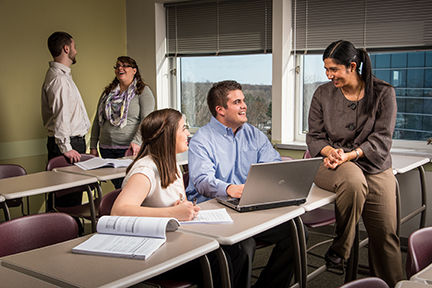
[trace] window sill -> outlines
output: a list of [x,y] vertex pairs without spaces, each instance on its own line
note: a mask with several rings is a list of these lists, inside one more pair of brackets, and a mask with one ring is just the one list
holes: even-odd
[[276,148],[280,149],[291,150],[296,150],[305,151],[307,150],[307,146],[306,143],[302,142],[289,142],[291,143],[275,144]]

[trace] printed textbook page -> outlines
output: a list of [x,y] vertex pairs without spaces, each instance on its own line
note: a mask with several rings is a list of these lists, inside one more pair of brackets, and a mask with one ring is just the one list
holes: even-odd
[[159,247],[165,243],[166,239],[166,231],[176,231],[180,223],[176,219],[172,218],[144,217],[114,216],[104,216],[99,219],[97,226],[97,233],[87,240],[73,248],[72,252],[77,253],[129,258],[146,259],[152,255]]
[[227,212],[225,208],[220,208],[222,209],[201,210],[199,211],[197,216],[193,219],[189,221],[182,221],[181,224],[215,224],[232,223],[233,221],[231,217]]
[[131,164],[133,160],[131,159],[117,159],[105,158],[95,157],[88,160],[74,163],[77,166],[84,170],[90,170],[105,167],[112,167],[114,168],[127,167]]

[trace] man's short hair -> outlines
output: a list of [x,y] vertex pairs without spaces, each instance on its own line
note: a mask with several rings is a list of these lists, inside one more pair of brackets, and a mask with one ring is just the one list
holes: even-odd
[[242,86],[238,82],[231,80],[227,80],[215,83],[209,91],[207,97],[207,103],[210,111],[215,118],[217,114],[216,110],[216,106],[221,106],[227,108],[228,97],[227,97],[230,91],[238,90],[242,90]]
[[53,57],[56,57],[60,55],[62,50],[65,45],[71,45],[72,40],[72,36],[66,32],[62,32],[58,31],[59,32],[55,32],[49,36],[48,41],[48,47],[50,52]]

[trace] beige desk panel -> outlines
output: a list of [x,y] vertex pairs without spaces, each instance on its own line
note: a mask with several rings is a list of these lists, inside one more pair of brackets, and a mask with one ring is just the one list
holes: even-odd
[[23,270],[28,274],[39,278],[47,277],[51,282],[64,287],[126,287],[140,282],[165,272],[217,249],[219,245],[215,240],[177,231],[167,233],[167,242],[160,248],[147,260],[141,260],[100,256],[77,254],[72,253],[71,249],[89,237],[87,236],[62,243],[2,258],[2,265],[10,268]]
[[414,275],[410,278],[410,280],[421,283],[431,285],[432,288],[432,264],[431,264],[425,268]]
[[311,211],[313,210],[334,202],[336,199],[336,194],[332,192],[322,189],[314,184],[313,184],[310,191],[305,203],[300,205],[300,206],[304,208],[306,212]]
[[75,166],[71,166],[59,168],[55,168],[54,171],[59,172],[66,172],[72,174],[84,175],[89,176],[95,177],[100,181],[105,181],[124,177],[126,174],[126,167],[118,168],[101,168],[90,170],[84,170],[74,165]]
[[27,275],[16,271],[11,269],[0,266],[0,288],[24,287],[41,288],[46,288],[57,287],[57,286],[33,277]]
[[97,182],[97,178],[82,175],[62,173],[57,173],[53,171],[45,171],[41,172],[14,177],[0,179],[0,186],[1,188],[0,193],[6,200],[46,193],[59,190],[93,183]]
[[195,233],[202,235],[211,237],[217,240],[220,244],[227,245],[231,245],[238,242],[267,230],[292,219],[305,213],[304,208],[297,206],[291,206],[248,212],[244,212],[240,213],[219,203],[214,199],[198,204],[203,209],[213,209],[226,208],[227,212],[233,218],[233,223],[225,224],[190,224],[180,226],[180,230],[183,231]]
[[431,288],[432,286],[430,285],[425,284],[416,282],[415,281],[411,281],[403,280],[404,281],[399,281],[395,286],[395,288]]

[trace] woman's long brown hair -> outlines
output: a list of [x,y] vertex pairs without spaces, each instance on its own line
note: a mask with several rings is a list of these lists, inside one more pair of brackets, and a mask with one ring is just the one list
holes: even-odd
[[154,111],[144,118],[140,125],[140,129],[142,137],[142,146],[137,156],[128,168],[126,172],[129,172],[135,162],[145,156],[150,155],[155,163],[160,174],[161,184],[162,188],[166,188],[180,176],[178,173],[176,161],[176,135],[179,122],[183,115],[177,110],[168,108]]

